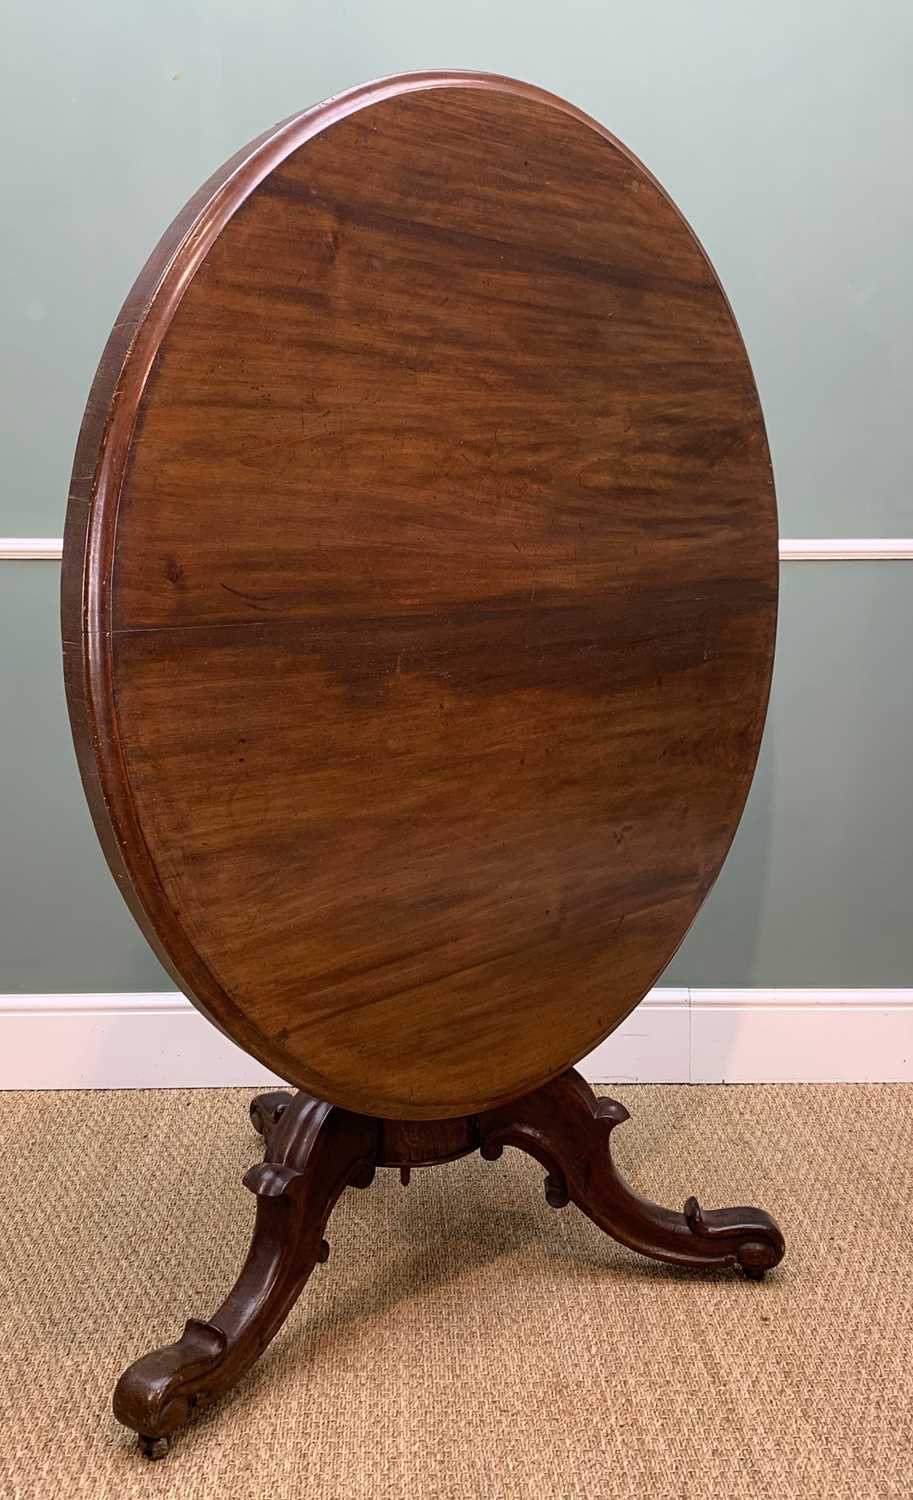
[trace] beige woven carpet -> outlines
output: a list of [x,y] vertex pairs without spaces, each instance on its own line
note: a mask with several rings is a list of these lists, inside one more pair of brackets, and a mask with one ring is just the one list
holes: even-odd
[[110,1391],[123,1365],[153,1344],[176,1336],[188,1314],[210,1314],[241,1263],[254,1202],[238,1182],[259,1144],[246,1121],[247,1090],[1,1095],[0,1292],[0,1493],[4,1497],[151,1496],[332,1500],[548,1500],[552,1497],[828,1497],[913,1497],[913,1089],[901,1086],[617,1087],[634,1118],[614,1135],[619,1163],[644,1192],[676,1207],[695,1189],[706,1206],[753,1201],[775,1213],[788,1238],[787,1260],[760,1286],[731,1273],[687,1273],[656,1266],[617,1247],[572,1207],[556,1213],[543,1203],[540,1168],[511,1150],[496,1164],[476,1158],[415,1175],[407,1192],[388,1171],[366,1192],[348,1191],[331,1221],[332,1257],[314,1275],[286,1327],[244,1383],[181,1435],[166,1460],[149,1464],[110,1415]]

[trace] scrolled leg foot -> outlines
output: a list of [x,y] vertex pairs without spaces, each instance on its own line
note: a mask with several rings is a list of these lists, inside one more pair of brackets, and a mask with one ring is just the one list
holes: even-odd
[[691,1266],[737,1266],[749,1279],[759,1280],[782,1259],[785,1249],[782,1234],[773,1219],[761,1209],[743,1207],[704,1211],[692,1196],[680,1214],[652,1203],[632,1190],[619,1175],[612,1161],[610,1139],[613,1129],[629,1117],[624,1107],[614,1100],[597,1098],[581,1076],[571,1071],[515,1103],[478,1117],[482,1155],[493,1160],[506,1144],[518,1147],[534,1157],[546,1168],[546,1202],[558,1209],[574,1201],[603,1231],[639,1253],[664,1261]]
[[266,1159],[248,1171],[243,1182],[257,1197],[255,1228],[245,1263],[235,1286],[209,1321],[189,1320],[180,1339],[146,1355],[125,1370],[114,1393],[114,1414],[120,1422],[137,1432],[142,1452],[152,1459],[165,1456],[173,1434],[198,1410],[205,1408],[235,1384],[267,1346],[291,1309],[314,1266],[330,1254],[323,1232],[336,1200],[349,1182],[363,1184],[372,1176],[379,1138],[376,1122],[333,1107],[301,1093],[296,1096],[272,1094],[255,1099],[251,1117],[260,1120],[266,1140]]

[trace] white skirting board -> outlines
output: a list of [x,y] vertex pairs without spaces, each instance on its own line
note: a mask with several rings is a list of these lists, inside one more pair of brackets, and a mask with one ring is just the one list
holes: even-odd
[[[655,988],[612,1035],[579,1065],[592,1082],[868,1082],[913,1081],[913,989],[716,989]],[[265,1085],[276,1082],[274,1076],[221,1035],[178,993],[0,995],[0,1089],[136,1088]]]

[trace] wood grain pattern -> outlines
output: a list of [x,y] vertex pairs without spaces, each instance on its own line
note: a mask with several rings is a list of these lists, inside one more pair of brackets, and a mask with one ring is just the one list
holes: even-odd
[[145,932],[190,998],[243,1046],[289,1080],[349,1109],[395,1119],[461,1116],[500,1105],[561,1072],[603,1038],[647,991],[678,945],[723,862],[750,783],[766,707],[776,615],[777,527],[768,451],[751,370],[728,304],[696,239],[651,176],[609,135],[569,106],[525,85],[470,75],[420,75],[356,91],[270,132],[197,196],[138,281],[101,363],[77,454],[64,553],[64,633],[70,710],[87,793],[109,862]]

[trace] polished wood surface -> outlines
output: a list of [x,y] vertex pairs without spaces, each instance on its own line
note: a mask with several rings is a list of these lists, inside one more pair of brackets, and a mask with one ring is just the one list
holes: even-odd
[[748,1207],[703,1211],[692,1196],[679,1214],[648,1201],[631,1189],[614,1166],[609,1138],[629,1114],[618,1101],[596,1097],[582,1078],[571,1070],[531,1095],[499,1109],[468,1118],[429,1121],[369,1119],[332,1106],[303,1092],[295,1096],[278,1091],[254,1099],[250,1116],[265,1142],[265,1161],[247,1171],[243,1182],[257,1197],[256,1219],[249,1252],[235,1286],[209,1320],[189,1319],[180,1339],[138,1358],[122,1375],[113,1398],[117,1420],[138,1433],[144,1454],[155,1459],[166,1456],[173,1436],[197,1411],[207,1408],[242,1377],[276,1334],[316,1265],[329,1259],[330,1247],[324,1236],[333,1207],[346,1186],[369,1188],[377,1167],[398,1167],[407,1185],[411,1167],[437,1165],[478,1150],[487,1160],[497,1160],[508,1145],[532,1155],[546,1169],[545,1196],[550,1207],[564,1208],[573,1201],[600,1228],[633,1251],[680,1266],[709,1269],[735,1267],[757,1282],[784,1257],[784,1240],[775,1222],[765,1211]]
[[728,304],[700,245],[660,187],[614,138],[569,106],[529,86],[466,74],[393,79],[336,99],[269,132],[213,179],[172,226],[129,297],[101,361],[77,452],[64,549],[63,610],[67,690],[81,770],[98,832],[127,901],[176,981],[217,1024],[282,1076],[347,1109],[398,1120],[462,1116],[498,1107],[558,1075],[610,1032],[660,975],[720,870],[750,783],[766,708],[776,616],[777,528],[768,450],[751,370]]

